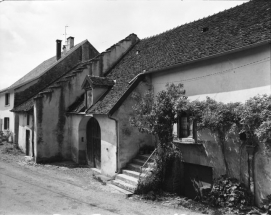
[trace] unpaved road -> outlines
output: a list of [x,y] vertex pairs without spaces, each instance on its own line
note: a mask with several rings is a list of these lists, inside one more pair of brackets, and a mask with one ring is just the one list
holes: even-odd
[[[124,195],[107,186],[104,186],[90,177],[72,176],[62,171],[64,168],[50,168],[26,165],[22,162],[16,163],[0,159],[0,214],[16,215],[27,214],[33,215],[48,214],[59,214],[64,215],[68,214],[81,215],[111,215],[115,214],[132,215],[154,215],[158,214],[165,215],[195,215],[200,213],[191,212],[185,209],[176,209],[158,205],[147,204],[143,202],[126,199]],[[84,169],[81,171],[90,171],[92,170]]]

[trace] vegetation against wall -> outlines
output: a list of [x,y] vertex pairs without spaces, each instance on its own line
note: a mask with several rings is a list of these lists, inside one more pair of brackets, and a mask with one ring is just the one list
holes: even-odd
[[257,145],[259,141],[263,141],[266,151],[271,149],[271,96],[263,95],[259,95],[252,98],[245,102],[245,104],[239,103],[230,103],[226,104],[219,102],[207,97],[205,101],[189,101],[185,95],[185,91],[182,84],[177,85],[171,84],[167,84],[166,89],[154,96],[152,91],[147,91],[143,98],[139,95],[133,95],[137,100],[137,104],[133,107],[134,111],[134,116],[130,118],[131,125],[137,127],[140,132],[146,132],[154,135],[158,137],[158,152],[156,160],[156,166],[155,173],[152,179],[149,178],[148,184],[151,184],[151,180],[156,181],[156,184],[162,183],[164,179],[164,175],[167,162],[177,157],[181,157],[181,152],[176,149],[172,143],[173,137],[173,124],[177,122],[178,113],[185,112],[192,118],[197,125],[197,130],[209,129],[216,137],[221,148],[226,169],[226,175],[229,175],[229,170],[225,152],[227,145],[227,140],[230,133],[241,134],[245,134],[246,139],[245,143],[249,145]]
[[146,177],[144,181],[139,181],[139,186],[138,192],[146,192],[151,189],[153,190],[161,188],[165,178],[165,174],[166,168],[168,163],[172,162],[175,158],[181,158],[181,152],[176,148],[172,142],[173,138],[173,126],[177,121],[177,117],[176,112],[174,107],[178,99],[184,96],[185,92],[182,84],[177,85],[171,84],[172,85],[167,84],[166,89],[158,93],[156,97],[153,94],[152,90],[147,91],[142,97],[138,94],[134,94],[133,96],[137,101],[136,105],[133,107],[134,115],[130,118],[130,122],[132,126],[137,127],[140,132],[152,134],[158,138],[157,151],[155,159],[155,167],[152,174]]

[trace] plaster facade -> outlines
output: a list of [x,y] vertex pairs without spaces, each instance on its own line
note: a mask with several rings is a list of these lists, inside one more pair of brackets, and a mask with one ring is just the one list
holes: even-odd
[[132,107],[136,104],[136,100],[133,97],[133,93],[143,95],[146,90],[150,88],[149,82],[145,80],[139,83],[133,91],[128,96],[113,115],[113,118],[118,121],[119,148],[118,152],[119,154],[118,167],[118,171],[125,167],[127,163],[131,161],[138,153],[140,148],[144,146],[144,145],[155,146],[155,144],[152,140],[152,135],[146,134],[139,132],[137,128],[131,126],[129,120],[133,113]]
[[34,133],[33,114],[31,113],[27,113],[23,114],[20,114],[19,117],[19,121],[21,122],[19,126],[19,133],[21,134],[19,137],[18,145],[21,150],[26,154],[32,157],[34,156],[34,141],[33,136],[34,138]]
[[[248,99],[259,94],[266,94],[270,95],[271,79],[270,56],[270,44],[257,47],[206,60],[193,63],[157,73],[152,73],[151,76],[155,94],[165,88],[166,83],[183,83],[189,100],[206,100],[206,95],[222,103],[237,102],[244,102]],[[221,149],[215,136],[214,136],[207,131],[197,132],[198,144],[191,144],[175,142],[182,152],[184,162],[206,166],[213,168],[213,177],[218,177],[224,174],[226,170]],[[233,135],[228,139],[225,154],[227,162],[229,166],[230,176],[237,178],[241,181],[248,185],[248,157],[246,149],[239,139],[238,135]],[[260,142],[254,160],[255,191],[257,204],[260,204],[262,198],[271,193],[271,179],[270,154],[266,154],[263,150],[263,146]]]
[[[1,123],[0,131],[6,132],[7,130],[8,129],[4,129],[4,118],[9,118],[9,128],[8,130],[12,132],[14,135],[14,113],[13,113],[9,111],[13,108],[14,100],[14,92],[13,90],[9,90],[0,93],[0,118],[1,120],[0,125]],[[7,105],[5,105],[5,94],[8,93],[9,93],[9,104]],[[12,141],[13,141],[13,138],[9,140]]]

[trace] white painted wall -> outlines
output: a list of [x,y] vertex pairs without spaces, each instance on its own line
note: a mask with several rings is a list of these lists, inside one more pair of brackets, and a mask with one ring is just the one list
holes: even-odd
[[20,113],[19,115],[19,119],[20,123],[19,126],[19,130],[18,145],[21,150],[25,153],[26,153],[26,130],[29,130],[30,132],[30,137],[29,154],[31,156],[33,156],[32,151],[32,145],[33,137],[32,139],[33,131],[33,114],[29,115],[29,125],[27,125],[27,114],[25,113]]
[[[271,91],[270,44],[268,44],[219,57],[168,70],[158,73],[152,73],[151,76],[155,94],[164,89],[167,83],[184,84],[184,89],[186,90],[186,94],[190,100],[206,100],[206,95],[222,103],[237,102],[244,102],[250,98],[259,94],[266,94],[270,95]],[[210,141],[209,143],[203,144],[207,154],[202,153],[202,150],[197,150],[197,146],[179,144],[183,153],[185,161],[202,165],[205,165],[214,167],[214,175],[217,176],[223,174],[224,170],[221,154],[215,141]],[[255,167],[255,183],[256,201],[258,205],[265,196],[271,193],[271,177],[270,158],[271,154],[263,150],[263,144],[259,143],[258,151],[255,155],[254,163]],[[246,165],[240,166],[240,143],[232,141],[228,141],[228,146],[227,154],[229,166],[234,176],[237,178],[242,171],[241,179],[246,182],[247,172]],[[242,160],[243,164],[247,164],[246,152],[242,152]]]
[[[4,125],[4,118],[7,117],[9,118],[9,131],[11,131],[14,135],[14,113],[9,111],[14,108],[14,91],[12,90],[8,90],[10,91],[7,91],[0,93],[0,119],[2,119],[2,127],[0,129],[1,130],[5,132]],[[10,94],[10,101],[9,105],[5,105],[5,94],[8,93]],[[12,137],[12,139],[11,142],[13,139]]]
[[166,83],[176,83],[174,84],[182,83],[190,100],[204,100],[208,96],[224,103],[233,102],[243,102],[252,97],[258,94],[264,94],[262,93],[270,94],[270,82],[271,78],[270,73],[270,45],[262,45],[262,46],[238,52],[192,64],[158,73],[152,73],[152,82],[155,94],[165,88]]

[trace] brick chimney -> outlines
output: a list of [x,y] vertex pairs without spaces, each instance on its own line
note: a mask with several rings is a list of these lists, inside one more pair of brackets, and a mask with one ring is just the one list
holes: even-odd
[[74,47],[74,37],[68,37],[67,40],[67,51]]
[[60,40],[56,40],[56,60],[59,60],[61,57],[61,45],[62,41]]

